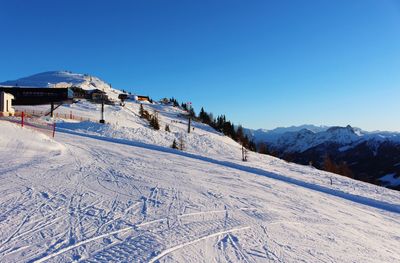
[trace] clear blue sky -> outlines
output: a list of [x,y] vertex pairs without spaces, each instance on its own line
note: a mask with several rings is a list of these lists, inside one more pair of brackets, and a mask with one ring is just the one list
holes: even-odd
[[5,81],[45,71],[63,69],[99,76],[117,88],[150,95],[155,98],[176,96],[180,101],[192,101],[197,111],[202,106],[216,114],[224,113],[234,122],[253,128],[267,128],[304,124],[345,125],[349,124],[369,130],[391,130],[400,131],[400,1],[380,0],[255,1],[235,0],[192,0],[88,1],[0,0],[0,80]]

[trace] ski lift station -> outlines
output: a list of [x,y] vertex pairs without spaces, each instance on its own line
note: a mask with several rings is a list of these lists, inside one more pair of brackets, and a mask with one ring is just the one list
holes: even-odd
[[68,88],[51,88],[29,87],[0,87],[0,92],[5,92],[14,96],[13,105],[34,105],[57,104],[71,104],[73,101],[73,91]]
[[0,93],[5,95],[1,95],[0,108],[0,112],[4,112],[4,115],[8,116],[13,114],[14,110],[12,109],[12,105],[51,105],[51,114],[55,110],[54,105],[69,104],[73,103],[73,91],[68,88],[51,88],[29,87],[0,87]]

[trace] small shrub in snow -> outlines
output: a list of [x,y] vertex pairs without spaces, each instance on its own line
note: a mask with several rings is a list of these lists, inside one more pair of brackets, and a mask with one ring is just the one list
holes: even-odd
[[182,135],[179,140],[179,143],[178,148],[183,151],[184,149],[185,151],[186,146],[185,148],[185,143]]
[[174,149],[178,149],[176,140],[174,139],[171,147]]
[[159,120],[158,122],[158,117],[154,115],[153,115],[150,120],[150,126],[154,128],[155,130],[159,130],[160,129]]
[[139,115],[141,118],[145,118],[145,111],[142,104],[140,104]]

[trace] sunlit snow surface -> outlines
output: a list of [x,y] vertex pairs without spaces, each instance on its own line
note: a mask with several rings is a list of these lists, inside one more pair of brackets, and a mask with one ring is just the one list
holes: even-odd
[[[118,106],[106,106],[106,125],[90,122],[70,122],[59,120],[55,140],[16,125],[0,121],[0,262],[9,262],[179,262],[400,262],[400,193],[387,189],[316,170],[310,167],[291,164],[269,156],[250,153],[248,163],[241,162],[240,146],[230,139],[214,131],[208,126],[194,122],[195,129],[187,135],[186,119],[180,117],[181,110],[168,106],[146,104],[145,108],[151,112],[158,111],[161,123],[161,131],[154,131],[138,116],[139,104],[129,101],[124,109]],[[99,118],[99,106],[85,101],[69,106],[61,107],[56,111],[94,118]],[[170,149],[173,139],[185,138],[186,151]],[[171,134],[163,131],[166,124],[170,124]]]

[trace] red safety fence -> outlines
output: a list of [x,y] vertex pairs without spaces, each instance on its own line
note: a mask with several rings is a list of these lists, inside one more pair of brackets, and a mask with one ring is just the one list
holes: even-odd
[[[53,117],[59,119],[64,119],[80,121],[87,121],[98,122],[98,120],[93,119],[86,117],[81,116],[70,111],[70,113],[62,113],[54,112]],[[48,112],[36,110],[25,110],[23,111],[25,115],[26,116],[39,117],[43,117],[45,116],[50,117],[50,114],[49,116]],[[15,112],[15,116],[21,116],[22,112],[17,110]]]
[[40,118],[34,116],[29,114],[24,115],[26,114],[23,112],[18,112],[14,116],[4,117],[6,116],[0,117],[0,120],[3,120],[15,123],[19,125],[21,125],[21,127],[32,129],[45,134],[50,137],[55,137],[56,125],[56,123],[51,120],[52,119],[47,120]]
[[[50,137],[55,137],[56,128],[56,124],[53,118],[50,118],[48,112],[37,110],[26,110],[22,111],[16,110],[14,116],[0,116],[0,120],[3,120],[19,124],[23,127],[29,128],[38,131],[47,135]],[[60,113],[54,112],[54,119],[63,119],[79,121],[87,121],[98,122],[98,120],[93,119],[86,117],[80,116],[70,111],[70,113]]]

